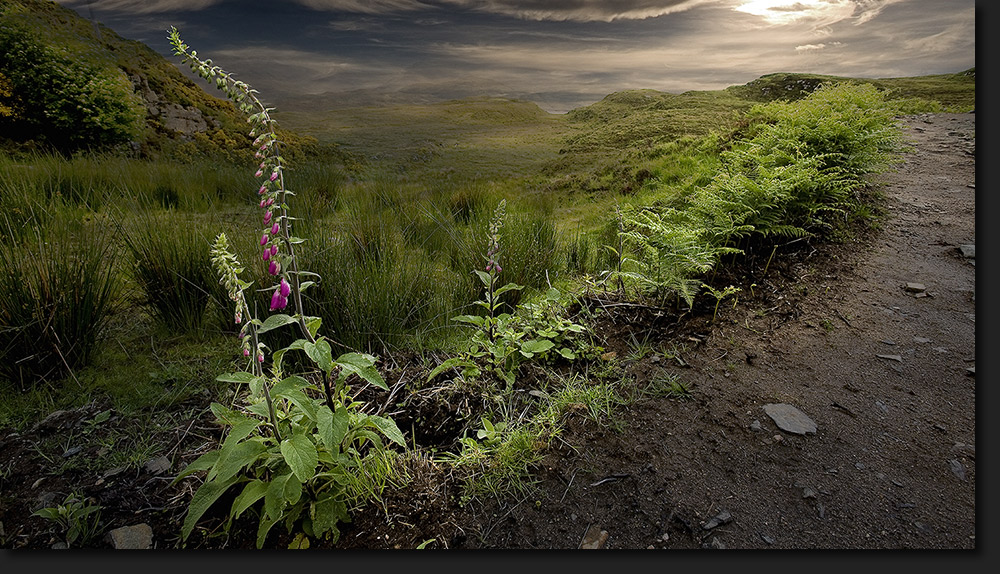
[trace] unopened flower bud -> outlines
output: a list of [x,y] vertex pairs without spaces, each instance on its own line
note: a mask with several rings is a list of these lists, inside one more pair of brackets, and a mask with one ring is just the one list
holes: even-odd
[[275,172],[274,170],[270,176],[270,181],[273,182],[277,180],[278,178],[278,171],[276,170]]
[[261,177],[263,173],[263,171],[261,170],[257,170],[254,175],[254,177]]
[[270,230],[271,234],[277,234],[279,231],[280,227],[278,222],[274,222]]
[[272,216],[272,212],[271,211],[267,211],[264,216],[263,220],[265,225],[269,224],[271,220]]
[[249,349],[245,349],[247,348],[243,349],[243,355],[244,357],[248,357],[250,353]]
[[265,261],[269,260],[269,259],[271,255],[271,251],[269,248],[265,248],[263,252],[262,253],[262,259]]
[[265,232],[262,236],[260,240],[260,245],[263,246],[267,244],[268,240],[268,234]]
[[270,254],[272,257],[277,254],[278,249],[278,245],[275,243],[271,245],[270,250]]

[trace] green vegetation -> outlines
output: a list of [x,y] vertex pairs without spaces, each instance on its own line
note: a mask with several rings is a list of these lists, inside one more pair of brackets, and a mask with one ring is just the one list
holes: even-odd
[[[686,312],[704,297],[714,320],[751,285],[709,286],[708,275],[749,252],[775,255],[778,244],[805,238],[818,242],[849,238],[852,225],[868,223],[878,198],[867,177],[892,167],[903,145],[895,116],[905,112],[973,109],[975,73],[875,81],[777,73],[723,91],[668,94],[648,90],[622,91],[564,115],[547,114],[531,103],[482,98],[427,105],[270,112],[244,84],[202,60],[195,68],[219,82],[231,101],[215,99],[145,47],[93,28],[52,3],[12,0],[0,8],[0,41],[31,57],[0,57],[0,125],[6,128],[0,162],[0,223],[8,238],[8,270],[0,282],[0,427],[23,428],[51,411],[96,403],[115,415],[116,433],[93,465],[135,467],[161,450],[154,438],[178,411],[209,400],[224,437],[176,479],[204,472],[180,535],[190,537],[216,501],[228,500],[224,530],[238,520],[256,521],[260,546],[275,524],[283,524],[299,546],[340,535],[337,525],[388,488],[406,484],[406,460],[428,447],[437,460],[452,465],[463,484],[462,499],[525,494],[533,468],[569,417],[582,416],[618,429],[614,410],[631,400],[691,398],[687,383],[658,372],[638,389],[622,368],[654,353],[653,341],[634,339],[624,363],[605,351],[579,294],[594,291]],[[453,443],[419,445],[382,411],[411,407],[407,392],[462,393],[466,399]],[[104,78],[85,91],[53,90],[51,126],[39,120],[29,70],[60,69],[49,87],[82,75]],[[151,91],[158,102],[198,110],[205,128],[182,136],[149,109]],[[420,355],[426,371],[390,391],[383,374],[395,353]],[[76,508],[67,502],[48,513],[66,529]],[[38,444],[39,456],[57,459],[63,444]],[[82,108],[95,110],[83,122],[72,119]]]

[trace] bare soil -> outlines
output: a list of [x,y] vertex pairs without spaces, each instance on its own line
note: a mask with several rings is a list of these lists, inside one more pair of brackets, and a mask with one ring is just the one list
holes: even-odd
[[[975,113],[911,115],[903,120],[913,149],[895,171],[880,176],[872,185],[884,192],[886,214],[879,228],[845,242],[813,246],[800,242],[753,255],[716,283],[741,286],[738,298],[724,300],[713,319],[714,305],[705,303],[684,316],[595,294],[586,304],[602,310],[598,331],[606,349],[625,359],[625,371],[639,386],[654,376],[673,375],[689,387],[690,399],[644,397],[618,412],[618,426],[602,425],[581,416],[572,418],[535,472],[538,482],[528,495],[511,500],[459,504],[459,486],[443,465],[420,459],[410,464],[411,484],[385,495],[383,507],[366,509],[344,528],[336,549],[411,549],[430,539],[428,549],[577,549],[583,545],[607,549],[976,550],[976,416],[975,257],[966,247],[975,245]],[[166,436],[171,467],[165,475],[146,469],[115,475],[51,474],[52,465],[32,447],[44,436],[94,416],[99,407],[90,412],[70,413],[24,433],[8,433],[0,439],[2,548],[44,549],[59,541],[46,521],[30,514],[43,501],[79,488],[101,504],[104,529],[144,523],[152,527],[154,549],[179,548],[179,527],[197,479],[170,486],[170,478],[211,444],[205,438],[219,435],[208,415],[186,421]],[[185,548],[253,548],[253,523],[222,536],[220,528],[192,536]],[[763,408],[770,404],[791,404],[815,424],[814,432],[783,431]],[[633,341],[647,341],[657,351],[635,360]],[[276,528],[266,547],[285,548],[289,540]],[[413,376],[397,361],[387,381]],[[111,548],[103,537],[89,546]]]

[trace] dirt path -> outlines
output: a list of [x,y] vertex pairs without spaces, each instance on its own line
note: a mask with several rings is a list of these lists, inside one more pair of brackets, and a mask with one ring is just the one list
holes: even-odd
[[[690,385],[694,400],[644,399],[627,412],[623,432],[584,425],[570,428],[563,438],[570,445],[547,460],[540,493],[528,501],[482,510],[477,533],[466,530],[451,542],[465,547],[571,549],[591,540],[606,549],[976,549],[975,259],[960,252],[960,246],[975,244],[975,114],[934,114],[906,118],[906,134],[916,148],[894,172],[883,176],[889,211],[883,228],[865,244],[838,247],[830,254],[807,255],[786,270],[786,280],[757,279],[756,297],[733,308],[723,304],[714,325],[674,349],[676,356],[653,354],[630,366],[638,381],[662,370]],[[781,430],[763,408],[769,404],[788,404],[802,412],[817,428],[804,434]]]

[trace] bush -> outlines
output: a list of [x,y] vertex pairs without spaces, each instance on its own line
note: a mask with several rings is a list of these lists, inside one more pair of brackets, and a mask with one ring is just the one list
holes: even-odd
[[0,114],[0,124],[5,136],[20,141],[39,139],[65,154],[84,149],[95,149],[118,146],[138,136],[144,127],[145,108],[126,75],[117,68],[97,65],[59,52],[49,47],[33,32],[11,19],[0,20],[0,74],[5,80],[0,87],[0,97],[8,101],[1,105],[5,112]]

